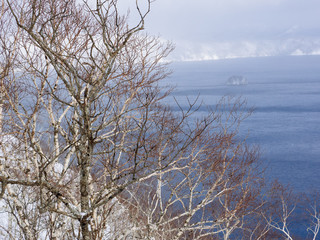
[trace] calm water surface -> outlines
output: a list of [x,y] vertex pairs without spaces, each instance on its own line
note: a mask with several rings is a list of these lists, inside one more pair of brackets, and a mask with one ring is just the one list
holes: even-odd
[[[273,57],[194,62],[187,62],[173,63],[174,74],[163,83],[177,86],[172,95],[180,102],[182,106],[187,105],[186,98],[195,99],[200,93],[200,100],[206,104],[214,106],[220,98],[226,95],[241,96],[247,99],[249,105],[255,108],[254,113],[243,123],[241,133],[245,135],[249,134],[248,142],[259,144],[261,148],[263,162],[269,165],[268,174],[272,178],[278,178],[282,183],[291,185],[294,190],[306,192],[314,190],[320,190],[320,62],[320,56],[294,56],[290,57]],[[235,75],[244,76],[249,84],[243,85],[228,85],[227,82],[230,77]],[[198,114],[207,109],[203,108]]]

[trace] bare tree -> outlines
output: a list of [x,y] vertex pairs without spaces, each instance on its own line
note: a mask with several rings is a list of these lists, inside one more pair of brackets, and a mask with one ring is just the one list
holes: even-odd
[[14,24],[12,20],[8,16],[8,9],[4,1],[1,1],[0,6],[1,9],[0,14],[0,74],[0,131],[2,128],[2,121],[4,113],[2,112],[9,106],[5,99],[5,90],[10,94],[16,93],[13,90],[14,82],[8,82],[7,77],[9,73],[13,66],[13,63],[16,57],[17,53],[18,44],[18,40],[20,36],[20,31],[13,26]]
[[[12,238],[42,239],[198,239],[215,238],[230,239],[231,235],[248,231],[248,220],[254,217],[265,201],[260,197],[263,181],[257,161],[258,153],[254,148],[250,148],[238,136],[239,123],[248,115],[241,100],[230,105],[223,103],[207,115],[195,121],[192,115],[198,110],[196,103],[189,102],[189,107],[185,110],[178,105],[181,111],[175,112],[161,102],[170,93],[170,89],[160,87],[159,81],[169,75],[167,64],[162,60],[172,51],[172,46],[142,32],[152,1],[147,0],[141,5],[136,1],[135,9],[140,18],[134,26],[127,25],[127,17],[119,12],[117,0],[91,2],[70,0],[7,0],[1,2],[0,38],[1,42],[0,64],[1,84],[0,106],[2,123],[0,165],[1,196],[12,219],[12,225],[3,230]],[[9,230],[18,229],[17,233]]]
[[[259,210],[262,217],[264,218],[265,222],[262,226],[264,226],[265,232],[264,236],[268,238],[284,239],[317,239],[319,232],[319,194],[315,193],[306,195],[302,193],[294,193],[289,187],[285,187],[276,181],[275,181],[267,196],[265,205]],[[300,229],[297,231],[295,224],[299,224]],[[260,234],[254,236],[261,236],[261,231]]]
[[[310,227],[307,228],[307,231],[310,231],[312,235],[312,239],[315,240],[316,240],[319,235],[320,225],[320,218],[319,203],[318,201],[314,201],[313,204],[309,204],[311,205],[311,209],[308,211],[311,217],[311,222]],[[318,197],[317,199],[319,199]]]
[[268,226],[272,229],[284,236],[285,239],[291,240],[293,239],[292,234],[290,231],[290,219],[292,215],[296,208],[296,202],[294,196],[292,192],[287,190],[287,189],[277,182],[275,182],[270,196],[271,200],[268,206],[267,213],[261,213],[265,219]]
[[[245,142],[237,139],[239,124],[243,118],[243,102],[236,102],[233,106],[226,103],[220,105],[221,109],[214,111],[213,118],[206,118],[202,121],[194,123],[197,127],[189,133],[199,130],[198,127],[205,123],[210,124],[206,131],[201,134],[188,147],[188,153],[174,168],[162,170],[157,176],[133,186],[120,196],[121,201],[135,216],[134,222],[138,222],[140,235],[152,237],[156,239],[211,239],[215,237],[219,239],[229,239],[233,236],[244,236],[249,229],[247,222],[259,211],[264,202],[260,195],[264,182],[261,176],[261,169],[259,165],[257,149],[246,146]],[[229,113],[221,111],[225,106]],[[161,136],[157,139],[161,141],[163,136]]]
[[[2,132],[17,139],[18,146],[7,151],[3,149],[1,181],[3,191],[14,185],[37,188],[41,212],[53,212],[78,221],[82,239],[91,239],[93,232],[99,231],[92,222],[98,209],[111,201],[128,186],[156,174],[159,170],[148,155],[153,152],[152,146],[142,146],[143,141],[152,138],[145,123],[157,115],[158,103],[167,93],[162,93],[156,82],[168,75],[160,60],[171,51],[171,45],[161,45],[159,40],[139,33],[144,28],[144,20],[150,9],[150,1],[146,1],[147,9],[142,13],[137,1],[136,9],[141,17],[137,25],[130,28],[126,22],[126,18],[118,14],[117,1],[97,1],[95,7],[91,9],[88,2],[79,4],[74,1],[53,0],[51,1],[2,1],[2,29],[8,29],[6,23],[10,22],[9,34],[1,35],[2,44],[1,61],[10,63],[10,71],[1,77],[1,82],[14,83],[23,89],[17,98],[2,86],[1,93],[10,106],[2,117],[7,130]],[[31,228],[29,222],[21,226],[27,239],[37,238]],[[16,49],[10,49],[10,43],[19,31]],[[166,168],[175,162],[174,158],[165,160]],[[11,62],[10,55],[15,51],[16,58]],[[20,165],[12,165],[13,160]],[[11,162],[8,157],[14,156]],[[70,178],[71,171],[74,176]]]

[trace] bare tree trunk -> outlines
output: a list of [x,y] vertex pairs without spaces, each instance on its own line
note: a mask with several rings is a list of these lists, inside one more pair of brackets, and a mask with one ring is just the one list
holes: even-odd
[[80,183],[81,201],[81,218],[80,222],[82,237],[85,240],[90,240],[90,233],[89,229],[90,221],[88,215],[89,207],[89,176],[90,172],[89,167],[89,161],[83,159],[84,161],[81,166],[80,177]]
[[81,206],[81,218],[80,222],[82,237],[85,240],[91,240],[89,227],[90,223],[89,213],[90,207],[89,197],[90,185],[90,181],[89,183],[90,177],[90,161],[89,157],[90,152],[87,153],[88,156],[84,156],[81,160],[80,180]]
[[4,98],[3,83],[2,79],[1,78],[1,67],[0,70],[0,137],[1,135],[2,130],[3,118],[3,112]]

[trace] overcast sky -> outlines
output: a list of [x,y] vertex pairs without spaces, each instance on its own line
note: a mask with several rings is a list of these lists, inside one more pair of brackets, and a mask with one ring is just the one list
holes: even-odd
[[146,28],[147,32],[161,36],[161,38],[170,40],[176,45],[176,49],[171,58],[178,60],[216,59],[237,57],[283,55],[320,54],[320,0],[156,0],[152,6],[152,10],[149,16],[146,20]]

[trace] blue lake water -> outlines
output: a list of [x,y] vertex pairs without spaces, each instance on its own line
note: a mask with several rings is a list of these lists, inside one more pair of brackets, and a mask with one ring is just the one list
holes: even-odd
[[[288,57],[277,57],[255,58],[192,62],[181,62],[172,64],[173,72],[172,76],[163,82],[177,87],[172,94],[182,106],[186,104],[186,96],[193,100],[200,94],[200,99],[205,105],[214,106],[221,97],[228,95],[241,96],[247,99],[248,105],[254,107],[255,111],[248,119],[243,122],[241,130],[245,136],[249,131],[248,143],[260,144],[262,160],[269,166],[267,173],[272,178],[278,178],[282,183],[290,185],[295,191],[307,192],[319,189],[320,183],[320,56],[292,56]],[[244,76],[247,81],[247,85],[228,85],[227,82],[230,77],[235,75]],[[206,109],[202,108],[199,114]],[[173,101],[169,97],[168,101]]]

